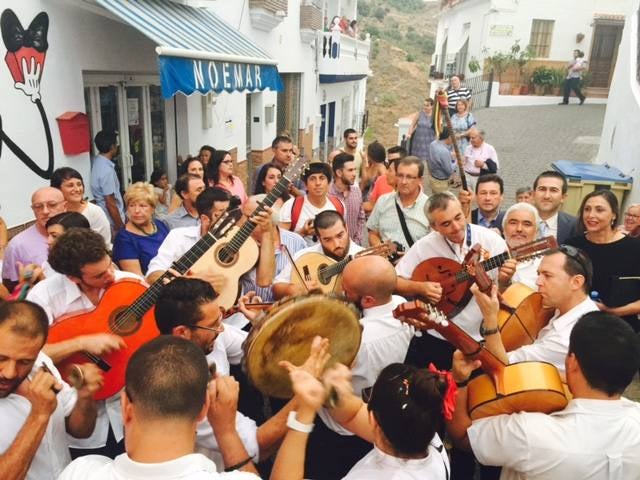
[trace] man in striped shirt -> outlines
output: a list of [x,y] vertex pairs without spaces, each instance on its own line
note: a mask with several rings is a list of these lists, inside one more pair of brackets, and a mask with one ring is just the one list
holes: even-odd
[[353,155],[346,153],[340,153],[333,158],[332,168],[334,176],[334,180],[329,187],[329,194],[337,197],[344,203],[345,207],[344,217],[347,224],[350,237],[357,244],[361,245],[365,220],[365,216],[362,204],[362,194],[359,187],[355,184],[357,173],[357,168]]
[[450,79],[450,87],[447,91],[448,107],[450,115],[454,115],[456,112],[456,106],[459,99],[466,99],[469,103],[469,110],[471,107],[471,100],[472,92],[470,88],[464,87],[461,86],[461,82],[458,76],[452,76]]

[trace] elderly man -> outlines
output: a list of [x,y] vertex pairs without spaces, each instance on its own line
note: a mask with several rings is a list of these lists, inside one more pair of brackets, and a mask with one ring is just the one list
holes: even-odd
[[471,105],[471,99],[472,93],[471,89],[466,87],[462,87],[460,79],[458,76],[452,76],[450,79],[450,87],[447,91],[448,106],[450,115],[454,115],[457,111],[456,108],[458,100],[463,99],[469,101],[469,109]]
[[33,225],[17,235],[10,241],[5,251],[3,263],[2,276],[3,282],[9,291],[13,291],[19,280],[19,263],[26,265],[31,263],[40,266],[47,260],[48,249],[47,240],[46,223],[52,217],[66,210],[66,202],[61,191],[51,187],[44,187],[35,191],[31,198],[31,206],[36,219]]
[[[470,145],[466,149],[464,153],[464,170],[467,175],[473,177],[478,177],[483,174],[492,173],[497,173],[499,166],[498,156],[494,147],[486,142],[484,131],[475,128],[469,130]],[[471,178],[469,183],[475,185],[475,181]]]

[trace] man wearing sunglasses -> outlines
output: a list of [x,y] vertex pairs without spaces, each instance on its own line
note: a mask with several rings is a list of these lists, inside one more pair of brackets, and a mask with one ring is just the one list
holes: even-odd
[[565,376],[565,359],[569,346],[569,337],[574,326],[580,317],[588,312],[597,311],[599,307],[588,297],[593,271],[591,262],[584,252],[571,246],[565,245],[546,253],[538,268],[538,278],[536,283],[543,300],[543,307],[555,308],[555,315],[544,328],[540,330],[533,344],[522,346],[509,352],[505,350],[498,327],[498,313],[500,306],[497,294],[497,286],[493,287],[490,295],[481,292],[475,284],[471,288],[484,318],[480,328],[480,333],[486,341],[486,348],[506,364],[524,361],[539,361],[551,363],[557,367],[561,374]]
[[[215,381],[221,383],[223,388],[236,383],[233,377],[229,376],[231,366],[240,364],[243,357],[242,345],[248,333],[229,325],[222,324],[222,312],[216,300],[217,294],[208,282],[196,278],[178,277],[162,288],[156,303],[155,313],[156,323],[161,334],[182,337],[195,343],[207,357],[208,365],[215,365]],[[220,402],[213,405],[209,411],[208,417],[197,425],[196,449],[214,460],[220,470],[241,463],[250,458],[256,462],[272,454],[286,433],[287,416],[293,409],[293,401],[289,402],[277,413],[264,423],[258,427],[255,421],[237,411],[237,398],[232,402]],[[236,445],[229,449],[229,442]]]

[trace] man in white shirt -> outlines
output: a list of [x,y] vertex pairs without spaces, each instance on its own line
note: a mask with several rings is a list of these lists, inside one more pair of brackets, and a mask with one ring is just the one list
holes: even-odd
[[538,268],[538,290],[542,297],[542,306],[555,309],[555,315],[539,333],[532,344],[522,346],[509,352],[505,350],[498,327],[498,318],[499,304],[496,285],[492,289],[490,296],[482,292],[474,285],[471,289],[482,312],[483,320],[481,333],[485,339],[485,347],[506,364],[524,361],[539,361],[551,363],[556,366],[563,376],[565,372],[565,359],[569,345],[570,334],[578,319],[586,313],[599,310],[597,306],[588,296],[593,272],[591,261],[582,251],[570,246],[562,246],[545,254]]
[[483,174],[492,173],[498,173],[499,167],[498,155],[494,147],[485,141],[485,132],[476,128],[469,129],[469,138],[470,142],[464,153],[464,170],[468,177],[472,176],[466,179],[471,189],[475,188],[476,179],[472,177],[477,177]]
[[[459,201],[451,192],[443,192],[431,196],[425,206],[425,213],[430,223],[432,231],[413,245],[396,266],[398,281],[396,291],[403,296],[420,297],[437,304],[441,299],[444,292],[439,282],[411,280],[413,272],[420,263],[431,258],[442,257],[461,263],[473,245],[480,244],[490,257],[503,253],[506,249],[506,242],[497,234],[483,226],[468,224]],[[424,332],[421,337],[417,336],[412,340],[406,362],[422,368],[431,362],[441,369],[450,369],[453,347],[435,332]],[[459,326],[475,339],[480,340],[479,328],[481,321],[481,312],[475,300],[471,298],[461,311],[451,318]]]
[[168,480],[173,479],[259,479],[249,456],[232,464],[233,473],[219,473],[213,461],[198,453],[194,453],[194,432],[197,424],[207,416],[213,422],[226,426],[227,430],[219,429],[218,438],[223,454],[243,448],[233,425],[233,416],[226,405],[233,405],[237,398],[238,384],[229,377],[218,377],[207,386],[209,375],[206,359],[201,351],[194,343],[181,338],[164,335],[143,345],[130,359],[126,373],[126,388],[121,392],[122,414],[127,432],[126,443],[127,452],[119,456],[113,461],[105,457],[93,455],[77,459],[68,466],[59,478],[63,480],[85,479],[104,480],[143,478]]
[[539,236],[544,237],[552,234],[557,240],[559,244],[562,244],[568,239],[578,234],[576,228],[576,218],[560,209],[567,195],[568,186],[566,178],[557,171],[549,170],[541,173],[534,182],[533,187],[533,202],[538,211],[541,221],[539,227]]
[[[363,250],[360,246],[351,241],[344,218],[336,211],[325,211],[317,215],[313,222],[313,229],[318,238],[318,243],[297,252],[293,257],[294,262],[307,253],[321,253],[336,261],[342,260],[348,256],[353,256]],[[292,295],[302,295],[319,287],[317,281],[298,278],[301,272],[293,271],[290,263],[274,278],[273,292],[276,299]]]
[[[117,281],[125,278],[142,279],[132,273],[115,270],[102,236],[93,230],[72,228],[59,237],[51,249],[49,255],[49,263],[57,273],[36,284],[28,293],[27,299],[40,305],[46,312],[51,324],[64,315],[94,308],[99,303],[107,288]],[[115,456],[125,448],[122,443],[123,433],[118,394],[107,399],[98,402],[98,416],[95,429],[89,438],[80,439],[70,438],[71,447],[80,450],[98,450],[103,454]],[[126,345],[120,336],[106,333],[81,335],[66,341],[46,344],[43,350],[55,363],[77,352],[85,351],[98,356],[122,348]]]
[[94,427],[96,416],[96,405],[92,397],[103,383],[97,367],[90,365],[77,366],[81,369],[84,382],[75,389],[63,382],[51,359],[41,351],[47,336],[48,320],[42,308],[30,301],[5,302],[0,307],[0,426],[0,471],[3,479],[54,480],[71,460],[68,447],[67,432],[79,438],[89,436]]
[[[222,313],[216,301],[217,294],[207,282],[198,279],[182,277],[173,280],[163,288],[157,300],[155,312],[157,327],[162,334],[178,336],[191,341],[200,347],[210,365],[215,364],[216,372],[220,375],[228,376],[230,372],[230,364],[239,364],[243,356],[242,345],[247,336],[246,332],[222,322]],[[286,421],[288,413],[294,408],[290,401],[286,406],[258,428],[253,420],[238,412],[236,416],[236,428],[246,451],[243,457],[237,461],[245,460],[247,452],[256,462],[271,455],[286,433]],[[215,431],[216,425],[204,420],[197,425],[196,449],[212,458],[220,469],[235,464],[223,460]]]
[[291,198],[282,205],[280,212],[280,226],[284,229],[293,231],[301,235],[310,246],[314,243],[313,236],[314,232],[313,223],[314,218],[322,211],[333,210],[344,214],[344,206],[338,198],[328,194],[332,176],[331,167],[326,163],[313,162],[307,167],[301,177],[305,184],[307,192],[304,196]]
[[[640,405],[621,396],[640,367],[640,349],[638,337],[628,325],[619,318],[603,312],[591,312],[582,316],[573,328],[565,361],[568,385],[573,397],[565,409],[551,414],[531,413],[492,416],[472,422],[466,411],[468,388],[459,387],[453,419],[447,424],[449,433],[457,445],[469,447],[483,464],[503,466],[500,480],[554,480],[558,479],[629,480],[640,478]],[[464,384],[479,363],[465,358],[460,352],[455,352],[453,379]]]

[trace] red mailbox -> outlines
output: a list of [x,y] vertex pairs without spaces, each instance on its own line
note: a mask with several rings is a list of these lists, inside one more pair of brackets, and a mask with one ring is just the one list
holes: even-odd
[[76,155],[90,151],[90,131],[89,120],[86,114],[79,112],[67,112],[56,118],[62,143],[64,153],[70,155]]

